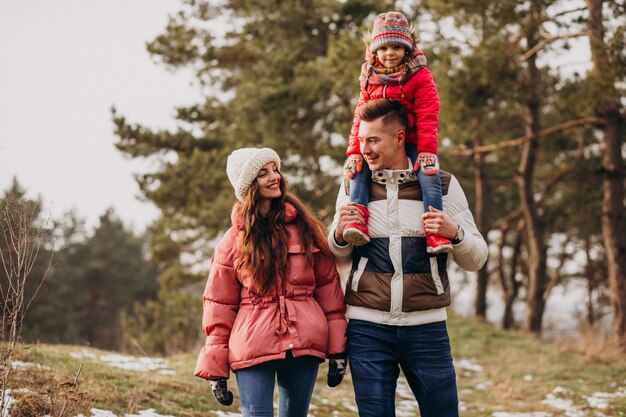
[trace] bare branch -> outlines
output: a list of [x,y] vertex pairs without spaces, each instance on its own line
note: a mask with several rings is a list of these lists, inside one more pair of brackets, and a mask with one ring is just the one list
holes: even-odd
[[548,45],[557,41],[567,39],[579,37],[587,35],[587,31],[581,31],[581,32],[570,34],[560,35],[545,39],[539,42],[530,49],[519,58],[518,62],[522,63],[529,59],[530,57],[534,55],[543,48]]
[[584,150],[592,144],[586,144],[584,140],[581,145],[577,151],[575,159],[564,169],[554,174],[549,180],[540,196],[538,200],[538,204],[541,205],[546,196],[550,194],[555,185],[565,177],[575,171],[576,168],[582,159],[584,155]]
[[560,132],[582,126],[589,125],[600,125],[605,123],[607,119],[592,117],[588,117],[586,118],[578,119],[559,124],[542,130],[536,133],[509,140],[502,141],[496,144],[469,148],[464,146],[460,146],[450,152],[453,155],[470,156],[476,152],[489,152],[503,148],[516,146]]
[[580,7],[580,8],[562,11],[544,19],[543,22],[553,21],[560,17],[564,16],[568,14],[582,12],[587,10],[587,7]]

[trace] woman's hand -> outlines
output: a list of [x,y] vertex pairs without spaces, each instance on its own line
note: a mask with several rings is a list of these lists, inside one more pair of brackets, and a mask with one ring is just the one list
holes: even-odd
[[215,397],[219,403],[226,406],[230,406],[233,402],[233,396],[232,392],[227,389],[227,378],[217,378],[219,379],[210,380],[211,388]]
[[334,355],[329,358],[329,367],[327,379],[327,385],[332,388],[338,386],[342,381],[346,371],[347,367],[347,358],[346,354],[337,354],[339,355]]

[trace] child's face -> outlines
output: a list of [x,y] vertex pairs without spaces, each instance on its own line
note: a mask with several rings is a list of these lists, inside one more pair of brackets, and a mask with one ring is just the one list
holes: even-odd
[[379,61],[387,68],[393,68],[399,66],[403,61],[406,52],[404,46],[397,44],[389,44],[382,46],[376,50],[376,54]]

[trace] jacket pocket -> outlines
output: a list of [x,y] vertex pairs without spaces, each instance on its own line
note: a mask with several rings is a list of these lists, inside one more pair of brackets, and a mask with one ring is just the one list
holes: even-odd
[[[290,268],[287,281],[293,284],[300,285],[315,286],[315,279],[314,266],[307,264],[305,248],[302,244],[298,243],[289,245],[288,249],[289,263]],[[318,248],[311,246],[310,248],[312,255],[317,252],[320,252]]]
[[359,282],[367,264],[369,258],[361,257],[357,268],[353,273],[351,286],[352,290],[352,291],[357,292],[358,288]]

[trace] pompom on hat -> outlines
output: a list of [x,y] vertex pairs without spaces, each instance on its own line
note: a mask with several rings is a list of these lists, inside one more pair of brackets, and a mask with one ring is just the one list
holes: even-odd
[[403,46],[410,51],[414,49],[414,44],[410,26],[405,16],[401,12],[390,11],[392,12],[382,13],[377,16],[374,22],[369,49],[372,54],[379,48],[385,45],[392,44],[398,44]]
[[242,200],[263,166],[269,162],[275,162],[278,169],[280,170],[281,162],[279,155],[270,148],[241,148],[234,151],[228,156],[226,169],[228,177],[235,191],[236,199]]

